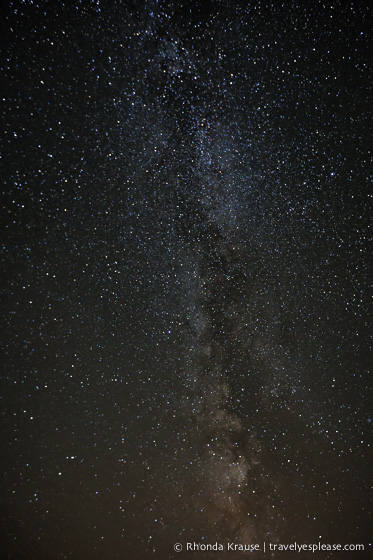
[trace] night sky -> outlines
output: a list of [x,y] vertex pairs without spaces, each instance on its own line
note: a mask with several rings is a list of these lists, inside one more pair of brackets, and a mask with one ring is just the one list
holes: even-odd
[[[264,559],[371,559],[371,416],[369,270],[372,75],[369,52],[372,21],[367,1],[135,1],[16,1],[7,2],[1,16],[1,110],[3,138],[1,404],[1,559],[31,560]],[[263,543],[364,543],[365,552],[263,553]],[[262,550],[256,553],[185,551],[187,543],[259,543]],[[185,549],[175,553],[175,542]]]

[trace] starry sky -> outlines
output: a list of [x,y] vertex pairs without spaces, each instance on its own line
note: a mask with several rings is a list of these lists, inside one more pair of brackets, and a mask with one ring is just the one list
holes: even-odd
[[[2,15],[1,53],[3,138],[1,404],[2,475],[0,484],[2,557],[11,560],[128,560],[248,557],[241,553],[174,552],[174,543],[244,543],[283,542],[364,543],[366,552],[302,554],[302,559],[370,559],[371,394],[368,296],[371,147],[371,70],[369,52],[372,22],[368,2],[183,0],[8,1]],[[248,555],[254,559],[296,557],[259,552]]]

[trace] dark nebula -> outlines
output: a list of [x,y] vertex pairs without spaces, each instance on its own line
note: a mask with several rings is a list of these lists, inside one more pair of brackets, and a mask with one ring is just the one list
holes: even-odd
[[[372,23],[368,2],[314,1],[86,1],[10,0],[2,13],[2,122],[3,138],[1,435],[2,439],[1,516],[1,558],[12,560],[161,560],[168,559],[371,559],[371,419],[369,265],[372,76],[369,53]],[[270,552],[269,543],[364,544],[364,551]],[[224,545],[225,551],[187,551],[187,543]],[[227,551],[227,543],[260,544],[258,552]],[[183,552],[174,551],[175,542],[183,545]]]

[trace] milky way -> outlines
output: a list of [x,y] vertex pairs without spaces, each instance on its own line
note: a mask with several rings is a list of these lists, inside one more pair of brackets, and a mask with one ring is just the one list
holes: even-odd
[[[8,560],[83,559],[290,558],[298,553],[269,551],[269,543],[317,543],[364,544],[364,552],[301,552],[302,558],[369,558],[371,401],[368,292],[369,274],[371,65],[369,56],[370,10],[365,2],[250,2],[103,1],[99,2],[9,2],[2,23],[2,110],[4,137],[2,279],[2,411],[3,473],[1,487],[2,551]],[[187,551],[187,543],[223,545],[223,551]],[[260,545],[256,552],[228,551],[227,543]]]

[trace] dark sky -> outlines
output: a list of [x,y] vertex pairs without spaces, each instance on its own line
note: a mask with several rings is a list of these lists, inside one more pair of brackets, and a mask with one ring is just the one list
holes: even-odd
[[[371,404],[369,327],[369,248],[372,76],[369,53],[372,20],[367,1],[315,1],[258,2],[201,1],[30,1],[10,1],[2,12],[1,37],[3,164],[2,244],[1,507],[1,558],[12,560],[153,560],[198,558],[237,559],[248,555],[226,550],[227,543],[260,544],[252,559],[370,559]],[[268,553],[269,543],[364,544],[365,552]],[[185,551],[188,542],[224,545],[224,552]],[[182,544],[184,551],[174,553],[174,543]]]

